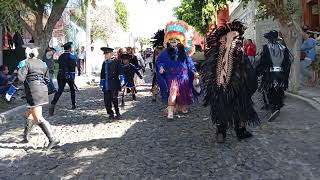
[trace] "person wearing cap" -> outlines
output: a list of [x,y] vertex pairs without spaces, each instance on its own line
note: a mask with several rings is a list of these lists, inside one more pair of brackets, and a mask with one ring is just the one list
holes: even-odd
[[284,91],[288,88],[288,82],[290,71],[291,64],[290,53],[287,47],[280,43],[278,37],[278,31],[273,30],[263,35],[269,42],[263,46],[258,62],[256,69],[258,76],[261,76],[261,83],[259,89],[263,94],[266,94],[268,103],[271,109],[271,114],[268,121],[272,121],[279,116],[280,110],[283,106]]
[[72,107],[72,109],[76,109],[75,94],[75,82],[74,84],[75,76],[76,62],[76,58],[71,52],[71,50],[72,42],[68,42],[61,47],[64,47],[65,52],[59,56],[58,61],[59,65],[59,69],[57,77],[58,85],[58,92],[56,92],[49,108],[49,115],[52,116],[54,115],[55,106],[58,101],[64,90],[65,85],[68,84],[70,88]]
[[300,62],[300,65],[301,79],[303,83],[307,82],[307,85],[313,86],[315,82],[314,82],[313,78],[313,74],[311,70],[311,65],[316,59],[316,49],[317,41],[313,38],[312,38],[310,33],[308,31],[308,27],[304,27],[303,38],[304,40],[301,46],[301,53],[302,53],[304,57],[303,56]]
[[[118,94],[121,89],[120,80],[121,69],[121,65],[120,61],[116,61],[112,56],[113,56],[113,48],[103,47],[100,49],[102,50],[105,57],[105,60],[102,65],[100,76],[100,87],[104,94],[104,101],[105,107],[109,116],[109,119],[119,119],[121,118],[120,113],[118,102]],[[113,105],[115,112],[112,109],[112,105]]]
[[52,79],[54,75],[54,63],[53,56],[56,50],[54,48],[48,47],[45,52],[45,54],[43,58],[43,60],[46,64],[49,70],[49,77],[50,75],[48,86],[48,91],[49,95],[57,92],[56,88],[55,87]]
[[25,123],[25,127],[23,135],[23,142],[28,144],[29,140],[29,136],[31,131],[34,124],[38,125],[47,137],[49,141],[47,148],[50,149],[58,145],[59,141],[53,135],[50,123],[46,121],[42,114],[42,106],[49,103],[47,83],[49,82],[49,71],[47,65],[41,60],[37,58],[38,54],[38,51],[36,47],[30,47],[32,48],[26,47],[26,54],[27,58],[25,61],[24,65],[19,68],[17,75],[19,81],[24,82],[25,91],[27,103],[27,107],[28,109],[25,114],[26,121]]
[[135,95],[137,92],[134,77],[135,79],[135,74],[141,79],[143,78],[139,71],[139,70],[134,64],[130,63],[130,58],[133,57],[129,54],[122,54],[121,58],[123,63],[123,67],[124,82],[124,86],[125,88],[129,88],[132,95],[132,98],[135,102],[136,98],[136,95]]

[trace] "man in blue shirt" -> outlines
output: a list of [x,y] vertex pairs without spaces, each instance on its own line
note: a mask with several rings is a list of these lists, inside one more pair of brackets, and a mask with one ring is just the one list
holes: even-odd
[[312,82],[312,78],[313,76],[311,71],[310,68],[311,63],[316,59],[316,46],[317,42],[314,38],[310,37],[310,34],[306,32],[304,32],[303,35],[304,41],[301,47],[301,53],[302,51],[305,55],[305,57],[303,60],[302,59],[300,64],[301,78],[302,82],[306,82],[306,79],[309,84],[313,83]]

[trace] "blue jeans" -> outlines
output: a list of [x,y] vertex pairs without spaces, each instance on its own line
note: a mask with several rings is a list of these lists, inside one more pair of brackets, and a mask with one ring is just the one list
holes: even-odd
[[52,81],[53,74],[50,74],[49,81],[48,85],[47,83],[48,91],[48,92],[52,92],[57,90],[56,89],[54,85],[53,80]]
[[310,66],[312,62],[312,60],[306,59],[304,61],[303,59],[300,63],[300,67],[301,77],[302,82],[307,81],[305,80],[310,80],[312,77],[312,73],[310,69]]
[[5,85],[7,86],[0,86],[0,94],[6,94],[7,92],[10,87],[10,85]]

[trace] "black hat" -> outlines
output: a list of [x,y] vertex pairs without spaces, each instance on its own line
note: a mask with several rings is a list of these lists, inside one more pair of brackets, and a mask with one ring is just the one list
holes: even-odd
[[56,49],[52,47],[48,47],[46,50],[46,52],[52,51],[56,51]]
[[60,47],[64,47],[64,49],[68,49],[71,48],[71,47],[73,43],[72,42],[68,42],[66,43]]
[[269,32],[264,34],[264,37],[269,40],[274,40],[278,39],[278,33],[279,35],[278,31],[274,30],[273,30]]
[[105,47],[101,47],[101,50],[105,53],[109,53],[113,52],[114,49],[113,48]]
[[124,54],[121,54],[121,59],[126,59],[130,60],[132,56],[132,55],[126,53],[122,53]]

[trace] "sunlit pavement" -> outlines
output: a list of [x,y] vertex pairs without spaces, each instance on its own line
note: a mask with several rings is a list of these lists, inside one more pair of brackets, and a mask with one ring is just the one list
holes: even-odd
[[[158,179],[264,179],[320,179],[320,113],[313,109],[302,101],[288,97],[279,118],[274,122],[266,122],[267,114],[259,109],[261,105],[255,97],[256,107],[262,120],[262,125],[249,129],[255,134],[253,138],[240,142],[236,139],[234,131],[230,130],[225,144],[217,144],[215,140],[215,130],[208,116],[209,111],[199,103],[195,103],[187,115],[176,115],[174,121],[168,123],[164,115],[164,105],[159,101],[155,103],[151,101],[150,84],[140,86],[137,101],[132,102],[130,96],[126,96],[126,106],[121,109],[122,119],[115,121],[109,121],[103,105],[103,96],[97,87],[89,87],[81,89],[77,96],[78,110],[71,110],[70,93],[64,93],[57,106],[55,116],[46,118],[53,126],[54,131],[61,141],[59,148],[47,152],[41,149],[47,142],[45,135],[37,127],[32,132],[31,142],[27,144],[21,144],[24,120],[21,115],[0,126],[0,179]],[[150,73],[147,74],[146,81],[150,82]]]

